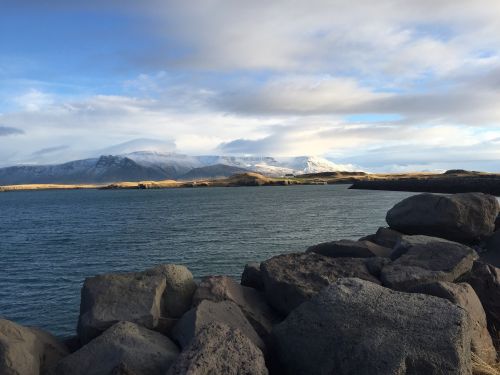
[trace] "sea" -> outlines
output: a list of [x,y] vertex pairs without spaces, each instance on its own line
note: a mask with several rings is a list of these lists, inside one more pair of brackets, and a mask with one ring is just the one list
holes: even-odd
[[385,214],[394,204],[414,193],[360,190],[349,190],[347,185],[313,185],[307,186],[238,187],[149,190],[66,190],[0,192],[0,316],[25,325],[41,327],[62,338],[74,336],[78,319],[81,287],[85,278],[108,272],[139,271],[163,263],[186,264],[197,280],[208,275],[229,275],[239,280],[245,264],[252,261],[262,261],[279,254],[305,251],[307,247],[322,242],[343,239],[355,239],[374,232],[385,223]]

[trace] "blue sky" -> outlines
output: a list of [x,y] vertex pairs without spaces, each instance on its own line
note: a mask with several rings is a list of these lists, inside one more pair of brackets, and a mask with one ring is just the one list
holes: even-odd
[[197,2],[146,0],[31,1],[7,0],[0,3],[0,166],[29,163],[51,163],[92,156],[105,152],[119,152],[121,143],[138,144],[145,149],[194,154],[242,154],[286,156],[315,155],[377,171],[434,170],[457,168],[500,171],[500,3],[495,0],[409,0],[404,2],[357,0],[264,1],[208,0]]

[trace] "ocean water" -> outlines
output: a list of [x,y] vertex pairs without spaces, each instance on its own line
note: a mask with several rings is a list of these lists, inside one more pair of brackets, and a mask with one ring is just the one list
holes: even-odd
[[239,278],[246,262],[264,260],[281,253],[303,251],[309,246],[320,242],[342,239],[355,239],[374,232],[380,226],[385,225],[385,214],[394,204],[413,193],[358,190],[348,190],[346,185],[324,186],[248,187],[151,190],[88,190],[17,192],[0,193],[0,315],[24,325],[33,325],[46,329],[59,336],[64,337],[74,335],[78,316],[81,285],[86,277],[108,272],[142,270],[161,263],[185,264],[191,270],[196,278],[216,274],[230,275]]

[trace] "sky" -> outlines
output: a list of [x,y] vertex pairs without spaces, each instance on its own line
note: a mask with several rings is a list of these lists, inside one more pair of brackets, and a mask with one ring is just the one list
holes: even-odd
[[500,2],[496,0],[285,0],[264,1],[228,0],[170,1],[166,0],[1,0],[0,5],[0,166],[23,164],[43,164],[143,149],[199,155],[210,154],[272,156],[320,155],[337,163],[352,164],[369,171],[432,171],[459,168],[500,172]]

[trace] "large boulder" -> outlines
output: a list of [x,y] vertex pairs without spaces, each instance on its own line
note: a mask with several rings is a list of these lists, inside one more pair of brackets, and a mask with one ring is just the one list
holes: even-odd
[[241,278],[241,285],[253,288],[259,290],[263,290],[264,288],[260,268],[260,263],[254,262],[246,264],[243,272]]
[[364,280],[348,278],[339,280],[312,299],[298,307],[280,324],[274,327],[272,334],[274,349],[287,374],[305,375],[310,374],[354,374],[367,375],[378,374],[391,375],[408,374],[471,375],[470,332],[468,315],[464,310],[444,299],[426,295],[397,292]]
[[279,312],[286,315],[302,303],[318,293],[322,289],[342,277],[356,277],[377,283],[379,283],[378,279],[372,275],[367,267],[366,260],[362,258],[333,258],[313,253],[293,253],[276,256],[262,263],[261,268],[265,289],[266,298],[269,304]]
[[359,240],[367,240],[377,244],[383,247],[389,248],[393,248],[401,236],[402,234],[399,232],[390,228],[380,227],[379,228],[376,233],[362,238]]
[[413,293],[422,293],[446,299],[462,308],[468,313],[471,320],[471,348],[474,353],[485,362],[489,364],[495,363],[497,354],[490,335],[487,328],[486,316],[482,305],[477,295],[474,290],[469,284],[465,283],[433,282],[435,283],[420,285],[410,291]]
[[496,267],[500,267],[500,231],[496,231],[492,236],[487,239],[484,244],[485,251],[480,254],[481,260],[485,262],[493,265]]
[[340,257],[363,258],[379,256],[380,257],[387,257],[392,253],[392,249],[378,245],[373,242],[365,240],[358,241],[346,240],[338,240],[340,241],[325,242],[309,247],[305,252],[312,252],[326,256],[333,257]]
[[193,298],[193,305],[196,306],[204,300],[218,302],[227,300],[235,303],[241,310],[260,336],[267,336],[270,332],[272,328],[272,323],[277,320],[275,314],[267,303],[262,293],[252,288],[240,285],[231,278],[226,276],[210,276],[203,279],[196,291]]
[[99,275],[85,280],[81,293],[80,313],[77,331],[83,345],[119,321],[130,321],[151,329],[155,328],[158,324],[161,312],[161,300],[166,284],[165,279],[162,275],[138,273],[119,273]]
[[383,268],[380,277],[383,285],[396,290],[408,290],[420,284],[430,283],[436,281],[446,281],[453,282],[472,268],[473,263],[477,258],[477,253],[472,249],[466,246],[457,243],[437,242],[431,242],[426,244],[418,245],[412,247],[404,254],[394,261]]
[[0,319],[0,374],[5,375],[42,375],[49,374],[57,362],[69,354],[68,349],[52,335],[38,328],[25,327],[8,320]]
[[401,235],[398,240],[394,246],[390,257],[394,260],[398,258],[402,255],[406,253],[411,247],[419,245],[425,245],[436,242],[457,243],[452,241],[451,241],[437,237],[433,237],[424,235]]
[[164,277],[166,282],[166,287],[162,297],[162,316],[173,318],[179,318],[187,311],[191,308],[192,297],[196,289],[196,284],[191,273],[187,267],[181,265],[169,264],[164,264],[145,271],[145,275],[160,275]]
[[179,351],[176,345],[167,337],[159,333],[130,322],[120,322],[108,329],[104,333],[58,363],[55,373],[57,375],[113,375],[117,374],[150,375],[164,375],[178,355]]
[[390,227],[398,231],[408,234],[421,234],[445,238],[454,241],[466,243],[476,241],[493,233],[495,226],[495,221],[500,209],[499,203],[495,197],[480,193],[465,193],[446,196],[434,194],[424,193],[407,198],[397,204],[387,213],[386,220]]
[[477,260],[473,265],[472,270],[461,279],[470,284],[478,296],[486,313],[489,331],[493,337],[497,337],[499,331],[500,333],[500,269],[486,263]]
[[209,375],[213,374],[236,375],[266,375],[268,374],[263,355],[260,349],[256,347],[252,341],[240,331],[225,324],[218,322],[213,322],[202,327],[196,336],[180,355],[176,361],[168,371],[167,375]]
[[180,345],[184,349],[206,324],[216,322],[220,322],[225,324],[234,329],[238,329],[252,341],[259,348],[264,349],[264,343],[242,312],[240,308],[233,302],[229,301],[214,302],[207,300],[202,300],[198,305],[187,312],[184,315],[173,329],[172,336]]

